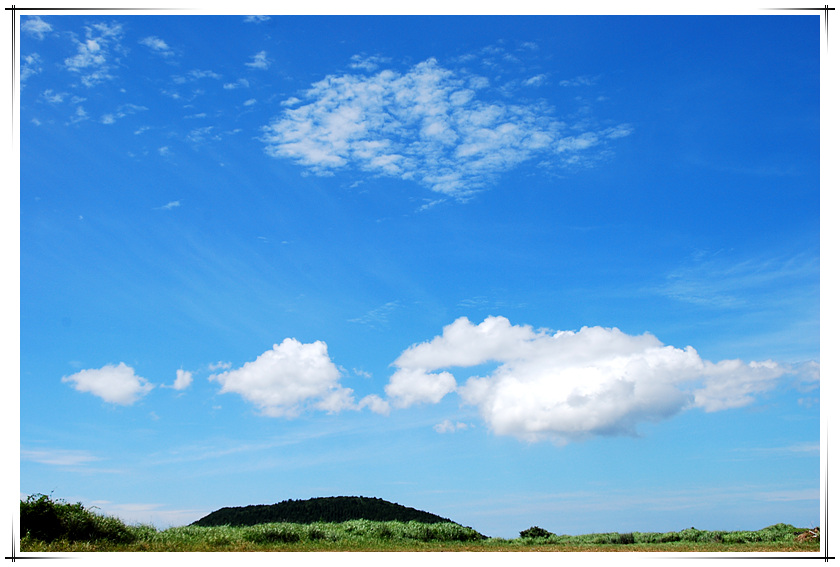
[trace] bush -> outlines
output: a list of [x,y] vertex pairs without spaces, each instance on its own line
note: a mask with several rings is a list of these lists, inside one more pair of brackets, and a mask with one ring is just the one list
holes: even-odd
[[300,541],[301,537],[299,533],[295,530],[293,525],[279,524],[263,524],[245,528],[244,537],[251,542],[259,544],[286,543],[294,543]]
[[544,529],[537,526],[534,526],[520,532],[520,538],[546,538],[550,537],[554,534]]
[[130,543],[136,540],[137,533],[116,518],[98,515],[83,507],[81,503],[69,504],[60,500],[54,501],[44,494],[30,495],[26,500],[20,502],[20,511],[21,533],[23,537],[48,542],[59,540],[76,541],[98,541],[105,540],[116,543]]
[[634,534],[632,533],[622,533],[617,535],[615,542],[622,545],[626,545],[635,543]]

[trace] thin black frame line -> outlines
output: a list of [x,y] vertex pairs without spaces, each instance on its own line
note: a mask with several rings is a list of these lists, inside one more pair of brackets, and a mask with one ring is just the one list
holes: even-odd
[[12,133],[14,138],[15,105],[15,94],[16,90],[15,79],[15,75],[17,68],[16,45],[16,10],[15,5],[12,5],[12,63],[12,77],[11,84],[12,92],[11,96],[12,104],[12,119],[10,123],[12,126]]
[[8,7],[4,10],[23,11],[145,11],[176,10],[186,10],[186,8],[148,8],[132,8],[128,7],[110,8],[103,7],[91,8],[70,7],[56,8],[39,7],[31,8],[15,8],[13,5],[12,9]]
[[57,556],[24,556],[16,555],[16,549],[15,542],[16,540],[14,530],[14,524],[13,522],[12,537],[12,552],[11,556],[5,556],[5,559],[14,562],[18,560],[43,559],[75,559],[75,557]]
[[815,11],[824,12],[825,18],[824,17],[825,25],[824,23],[826,38],[826,48],[828,45],[828,12],[836,9],[825,4],[824,7],[820,8],[797,7],[791,8],[763,8],[764,10],[785,11]]

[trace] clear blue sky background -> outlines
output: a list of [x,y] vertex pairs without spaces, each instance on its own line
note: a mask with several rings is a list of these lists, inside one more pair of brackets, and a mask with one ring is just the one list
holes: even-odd
[[818,15],[768,13],[741,17],[298,17],[83,15],[23,16],[20,25],[20,493],[46,493],[159,527],[189,523],[218,508],[331,495],[370,495],[446,516],[490,536],[512,537],[534,524],[557,533],[699,529],[758,529],[781,521],[807,527],[819,524],[820,43],[825,37]]

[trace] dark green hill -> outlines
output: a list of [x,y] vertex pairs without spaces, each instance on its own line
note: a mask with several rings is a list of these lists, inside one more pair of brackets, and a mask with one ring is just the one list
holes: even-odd
[[245,526],[277,522],[301,523],[306,524],[321,521],[335,523],[358,519],[365,519],[375,521],[415,521],[425,523],[451,522],[451,520],[423,511],[393,503],[378,498],[341,496],[316,498],[305,500],[288,500],[270,505],[252,505],[241,507],[227,507],[219,509],[196,521],[192,525],[209,527],[222,525]]

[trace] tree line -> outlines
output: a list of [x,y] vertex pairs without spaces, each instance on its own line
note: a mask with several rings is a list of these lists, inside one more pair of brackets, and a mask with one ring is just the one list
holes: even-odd
[[287,500],[270,505],[252,505],[241,507],[227,507],[219,509],[196,521],[191,525],[202,526],[247,526],[268,523],[282,522],[297,523],[332,522],[336,523],[359,519],[385,522],[390,521],[433,523],[452,521],[438,515],[393,503],[379,498],[356,496],[341,496],[314,498],[303,500]]

